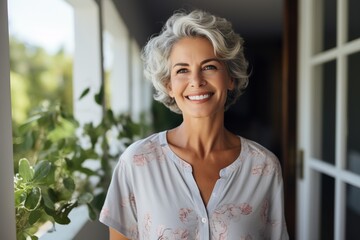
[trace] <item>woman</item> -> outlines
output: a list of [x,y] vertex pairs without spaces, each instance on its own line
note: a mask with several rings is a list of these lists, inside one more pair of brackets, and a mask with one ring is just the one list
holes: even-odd
[[265,148],[256,143],[231,133],[224,126],[224,112],[240,95],[248,83],[247,62],[244,57],[241,37],[233,31],[231,23],[224,19],[199,10],[188,13],[179,12],[170,17],[160,34],[149,41],[143,51],[146,78],[151,79],[156,91],[155,99],[163,103],[173,111],[182,114],[183,120],[180,126],[170,130],[158,133],[132,144],[122,155],[115,169],[104,206],[99,220],[110,227],[110,240],[137,239],[200,239],[204,240],[233,239],[288,239],[283,210],[283,191],[281,170],[277,158]]

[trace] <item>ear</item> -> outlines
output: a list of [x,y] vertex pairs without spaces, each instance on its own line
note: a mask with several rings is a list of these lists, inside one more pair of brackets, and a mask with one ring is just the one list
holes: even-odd
[[230,90],[230,91],[234,90],[235,86],[235,82],[234,78],[231,78],[230,76],[228,86],[228,90]]
[[173,98],[174,97],[171,84],[171,81],[169,81],[166,86],[167,91],[169,95],[169,96]]

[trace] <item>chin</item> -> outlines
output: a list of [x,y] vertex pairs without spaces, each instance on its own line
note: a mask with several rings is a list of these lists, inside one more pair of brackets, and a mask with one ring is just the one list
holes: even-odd
[[204,109],[200,109],[202,110],[189,111],[185,112],[183,110],[183,116],[185,116],[193,118],[205,118],[214,117],[221,114],[222,115],[224,115],[224,109],[212,110],[212,111]]

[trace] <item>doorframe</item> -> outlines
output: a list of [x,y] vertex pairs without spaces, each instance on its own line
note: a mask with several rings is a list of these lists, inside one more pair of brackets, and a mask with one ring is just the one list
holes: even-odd
[[[360,176],[345,168],[346,160],[346,140],[345,136],[346,132],[346,82],[341,81],[341,79],[346,79],[347,56],[360,50],[360,39],[356,39],[348,42],[346,38],[347,15],[348,1],[336,0],[337,19],[336,46],[332,48],[316,51],[319,47],[318,42],[314,39],[315,33],[319,32],[318,26],[314,24],[322,14],[320,10],[316,12],[313,11],[315,4],[320,1],[303,0],[299,2],[299,20],[298,77],[298,126],[297,124],[298,134],[297,142],[298,149],[304,149],[304,178],[297,179],[297,200],[296,209],[297,231],[296,235],[297,239],[312,239],[319,236],[319,231],[320,217],[317,213],[320,205],[319,192],[320,187],[319,180],[319,175],[324,174],[334,179],[334,209],[328,209],[334,213],[334,229],[333,231],[334,239],[345,239],[345,226],[346,184],[350,184],[356,187],[360,187]],[[336,115],[335,138],[336,145],[335,158],[335,164],[330,164],[313,156],[312,149],[316,149],[312,140],[316,138],[316,132],[311,129],[315,129],[319,121],[314,121],[314,117],[307,113],[316,113],[314,104],[319,92],[316,96],[308,90],[315,91],[312,87],[316,67],[333,60],[336,60]]]
[[298,29],[298,0],[284,0],[283,21],[283,46],[282,81],[282,107],[282,151],[281,155],[283,166],[284,190],[285,214],[287,225],[287,227],[290,239],[295,239],[296,225],[296,187],[297,153],[297,79],[297,75]]

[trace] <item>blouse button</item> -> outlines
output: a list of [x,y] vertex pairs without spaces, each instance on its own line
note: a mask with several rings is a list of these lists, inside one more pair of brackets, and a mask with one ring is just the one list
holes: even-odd
[[207,218],[203,218],[201,219],[202,223],[206,223],[207,222]]

